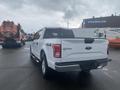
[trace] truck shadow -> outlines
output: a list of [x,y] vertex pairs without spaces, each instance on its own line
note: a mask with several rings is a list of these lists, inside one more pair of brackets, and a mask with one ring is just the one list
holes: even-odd
[[59,85],[63,86],[66,85],[64,86],[71,88],[69,87],[74,88],[72,87],[79,88],[83,88],[90,87],[91,86],[92,76],[91,74],[81,73],[83,72],[79,73],[81,72],[70,72],[66,73],[54,73],[54,75],[52,76],[50,80],[54,81],[53,82],[58,84]]
[[[73,89],[71,90],[78,88],[78,89],[83,88],[90,90],[90,88],[93,88],[93,84],[92,83],[93,79],[92,78],[92,74],[90,73],[74,72],[70,72],[62,73],[56,72],[52,72],[52,73],[48,80],[44,80],[47,86],[48,82],[50,85],[51,87],[51,85],[57,87],[55,88],[60,88],[58,89],[62,88],[62,90],[65,89]],[[39,74],[41,74],[41,71],[40,72]],[[43,75],[39,75],[41,76]]]

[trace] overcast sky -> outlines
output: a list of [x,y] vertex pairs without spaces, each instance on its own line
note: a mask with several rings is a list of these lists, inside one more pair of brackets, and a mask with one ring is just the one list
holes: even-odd
[[66,21],[69,20],[70,22],[70,27],[73,28],[78,27],[80,26],[82,21],[84,18],[88,18],[94,16],[108,16],[115,13],[119,15],[120,13],[120,4],[119,6],[120,1],[118,0],[0,0],[0,23],[4,20],[12,20],[16,23],[20,23],[25,31],[26,32],[33,32],[38,30],[43,27],[66,27]]

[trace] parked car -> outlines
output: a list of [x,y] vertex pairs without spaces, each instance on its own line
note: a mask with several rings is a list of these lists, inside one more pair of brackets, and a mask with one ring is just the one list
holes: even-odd
[[120,48],[120,29],[118,28],[109,28],[107,32],[107,38],[109,42],[109,47],[114,48]]
[[83,30],[76,30],[60,28],[45,28],[40,30],[34,35],[34,39],[30,47],[30,55],[32,60],[38,63],[41,62],[41,66],[43,77],[46,78],[51,74],[51,70],[54,70],[59,72],[78,71],[89,72],[94,69],[101,68],[107,65],[107,64],[110,60],[108,58],[108,41],[104,36],[98,37],[89,37],[86,33],[86,36],[82,33],[83,36],[81,37],[78,36],[78,37],[75,36],[75,32],[78,31],[77,33]]
[[112,38],[108,39],[109,41],[109,47],[114,48],[120,48],[120,38],[116,37],[117,38]]
[[22,29],[20,24],[16,25],[13,21],[3,21],[1,25],[0,26],[0,46],[1,44],[3,48],[12,47],[17,47],[15,46],[23,47],[21,46],[25,45],[25,33],[23,29]]

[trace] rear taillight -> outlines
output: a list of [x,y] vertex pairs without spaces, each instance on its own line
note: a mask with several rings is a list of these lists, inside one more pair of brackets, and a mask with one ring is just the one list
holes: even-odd
[[61,44],[54,44],[52,45],[53,49],[53,54],[55,58],[61,58]]

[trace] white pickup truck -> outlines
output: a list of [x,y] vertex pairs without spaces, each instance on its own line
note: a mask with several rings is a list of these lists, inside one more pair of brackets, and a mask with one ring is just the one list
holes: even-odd
[[[88,72],[93,69],[101,68],[107,65],[107,64],[110,60],[108,58],[108,41],[106,40],[105,35],[100,33],[98,35],[98,30],[92,32],[92,30],[88,30],[93,33],[93,37],[88,35],[91,33],[87,32],[86,34],[86,32],[84,33],[85,30],[75,30],[60,28],[45,28],[40,30],[34,35],[34,39],[30,47],[30,53],[31,59],[35,61],[37,63],[41,62],[41,66],[42,72],[44,78],[47,78],[51,72],[49,71],[54,70],[59,72],[76,71],[81,71]],[[82,31],[82,33],[79,32]]]

